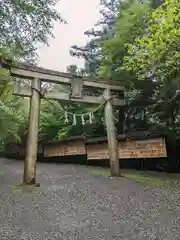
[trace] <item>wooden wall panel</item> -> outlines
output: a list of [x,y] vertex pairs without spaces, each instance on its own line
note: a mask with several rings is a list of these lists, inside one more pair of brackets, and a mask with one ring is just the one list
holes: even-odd
[[151,138],[153,139],[134,140],[128,140],[123,142],[119,142],[119,158],[127,158],[125,159],[132,158],[156,158],[167,157],[166,145],[165,140],[164,138]]
[[[153,139],[133,140],[128,140],[121,142],[118,143],[119,147],[119,158],[123,159],[142,158],[156,158],[167,157],[167,154],[165,140],[164,138],[151,138]],[[106,143],[92,143],[87,145],[87,154],[88,160],[109,159],[108,144]]]
[[[86,155],[86,147],[87,149],[87,154],[88,160],[109,159],[108,145],[107,142],[103,143],[104,142],[96,142],[85,145],[85,141],[83,140],[69,141],[60,143],[48,144],[44,145],[44,157],[65,156],[82,155]],[[123,159],[140,158],[156,158],[167,157],[165,138],[160,138],[156,138],[137,140],[128,140],[118,143],[119,147],[119,158]],[[15,145],[8,148],[7,154],[14,154],[20,156],[25,156],[25,146]],[[42,145],[40,144],[38,148],[38,153],[42,155]]]
[[92,144],[88,144],[87,147],[87,154],[88,160],[92,160],[105,159],[109,159],[109,158],[108,144],[106,143],[94,143]]
[[79,140],[75,141],[70,141],[65,143],[61,143],[45,145],[44,150],[44,157],[64,156],[77,155],[84,155],[86,154],[86,150],[84,141],[80,141]]

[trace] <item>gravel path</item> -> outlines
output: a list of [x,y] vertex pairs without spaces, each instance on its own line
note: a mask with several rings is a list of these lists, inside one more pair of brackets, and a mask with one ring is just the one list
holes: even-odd
[[180,240],[180,188],[148,188],[126,179],[116,180],[109,179],[102,176],[95,176],[88,174],[89,168],[80,166],[38,163],[37,170],[37,180],[41,183],[41,187],[30,193],[21,193],[14,190],[13,186],[21,180],[23,168],[23,162],[6,160],[0,162],[0,240],[23,240],[21,239],[30,240],[101,240],[137,240],[141,239],[148,240]]

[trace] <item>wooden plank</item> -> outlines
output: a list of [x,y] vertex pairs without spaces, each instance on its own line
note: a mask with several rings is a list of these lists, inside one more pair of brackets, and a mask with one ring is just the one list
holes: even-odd
[[116,91],[121,90],[125,90],[125,87],[124,86],[116,85],[112,85],[108,83],[109,84],[105,83],[102,83],[93,81],[89,82],[91,81],[86,81],[85,79],[84,84],[84,86],[92,87],[97,88],[107,89],[108,88],[112,90],[118,90]]
[[[26,70],[33,72],[43,73],[46,74],[59,76],[72,79],[72,75],[73,76],[76,78],[81,78],[86,81],[90,82],[94,82],[94,80],[90,79],[89,76],[85,76],[73,75],[70,73],[59,72],[59,71],[47,69],[42,67],[37,66],[33,66],[25,63],[16,63],[8,62],[10,63],[2,64],[9,68],[14,68]],[[117,86],[123,86],[126,84],[121,81],[121,83],[118,81],[111,80],[107,82],[108,81],[103,81],[101,78],[100,81],[102,83],[108,84],[112,86],[114,85]]]
[[107,145],[107,143],[94,143],[92,144],[87,144],[87,156],[88,160],[102,160],[109,159],[108,143]]
[[17,76],[23,78],[25,78],[33,80],[33,79],[38,77],[38,78],[43,80],[44,82],[57,83],[69,84],[71,83],[71,79],[67,77],[64,76],[52,75],[42,73],[34,72],[27,70],[15,68],[14,69],[12,66],[11,71],[12,76]]
[[164,138],[152,138],[154,139],[135,140],[128,140],[124,142],[119,142],[119,158],[129,159],[132,158],[158,158],[167,157],[166,145],[165,140]]
[[68,101],[73,102],[86,103],[99,104],[103,104],[104,101],[102,97],[97,98],[99,97],[87,96],[83,96],[83,98],[82,99],[78,98],[70,98],[70,95],[66,93],[58,92],[60,93],[56,92],[58,93],[50,92],[46,92],[48,93],[45,93],[44,97],[45,99],[54,100]]
[[[59,93],[51,92],[46,92],[44,96],[45,99],[55,100],[68,101],[82,103],[100,104],[102,104],[104,103],[104,99],[103,96],[98,97],[90,96],[83,96],[83,98],[82,99],[78,98],[70,98],[69,94],[60,92]],[[117,99],[113,99],[112,102],[113,105],[118,106],[124,106],[125,103],[124,100]]]
[[[119,141],[118,148],[119,146],[119,159],[130,159],[137,158],[135,159],[142,158],[146,158],[144,159],[151,158],[163,158],[167,157],[167,153],[165,139],[160,137],[152,138],[140,140],[129,140]],[[105,143],[99,142],[89,142],[87,145],[87,154],[88,160],[102,160],[109,159],[107,140]]]
[[[74,76],[67,73],[56,72],[57,75],[49,74],[48,75],[48,71],[45,73],[34,71],[27,70],[13,67],[11,67],[11,74],[14,76],[23,77],[23,78],[25,77],[29,79],[39,78],[40,79],[46,82],[54,83],[58,83],[71,84],[71,82],[73,77]],[[86,78],[82,78],[82,79],[84,82],[84,86],[87,86],[96,88],[100,88],[104,89],[108,88],[112,90],[123,90],[125,89],[124,86],[120,85],[116,85],[109,83],[103,83],[92,81],[87,80]],[[76,77],[78,79],[81,77],[75,76],[73,81],[75,81]]]
[[[72,102],[85,103],[98,104],[102,104],[104,103],[104,99],[103,96],[98,97],[92,96],[83,96],[83,98],[82,99],[78,98],[70,98],[70,96],[68,93],[58,92],[48,92],[43,95],[44,100],[45,99],[54,100],[68,101]],[[23,87],[21,86],[20,88],[16,88],[15,86],[13,94],[16,95],[20,96],[29,97],[32,95],[32,92],[30,88]],[[118,99],[113,99],[112,102],[113,105],[118,106],[124,106],[125,102],[124,100]]]
[[80,140],[78,141],[70,141],[66,143],[60,143],[56,144],[46,145],[44,149],[44,157],[48,157],[63,156],[71,156],[82,155],[86,155],[86,150],[84,141]]

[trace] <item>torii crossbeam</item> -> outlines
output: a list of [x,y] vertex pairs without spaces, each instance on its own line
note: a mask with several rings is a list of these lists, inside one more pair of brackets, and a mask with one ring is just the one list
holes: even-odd
[[[27,146],[24,168],[24,176],[23,181],[27,184],[36,184],[36,163],[37,159],[38,137],[38,132],[40,109],[40,100],[41,98],[71,102],[99,104],[104,103],[105,120],[106,124],[108,141],[109,155],[111,170],[111,175],[116,177],[120,176],[120,170],[116,137],[116,131],[113,116],[113,110],[112,106],[124,106],[124,86],[116,82],[98,82],[91,80],[87,77],[74,76],[69,73],[64,73],[50,70],[39,67],[28,65],[24,63],[13,64],[3,63],[2,67],[10,69],[11,76],[22,79],[27,79],[31,80],[31,86],[22,86],[18,84],[15,84],[13,94],[31,98],[28,129]],[[42,88],[42,82],[54,83],[69,86],[71,87],[71,93],[57,92],[50,91],[44,92]],[[98,96],[91,96],[87,95],[85,89],[89,88],[96,91],[99,90],[103,92],[103,94]],[[121,99],[119,96],[119,92],[121,92]]]

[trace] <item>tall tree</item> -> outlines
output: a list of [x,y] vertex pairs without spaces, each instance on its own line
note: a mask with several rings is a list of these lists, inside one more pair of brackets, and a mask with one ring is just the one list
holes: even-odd
[[125,71],[120,70],[119,66],[123,65],[123,60],[127,53],[127,44],[132,43],[137,36],[141,35],[146,25],[146,17],[150,9],[149,3],[145,3],[141,4],[134,1],[127,1],[120,9],[116,21],[116,25],[115,36],[113,36],[109,39],[103,41],[102,46],[102,51],[103,55],[100,66],[99,75],[106,78],[116,80],[120,80],[129,79],[132,77]]
[[179,74],[179,68],[180,50],[179,46],[180,26],[180,16],[179,14],[180,2],[176,0],[166,0],[164,4],[152,12],[148,23],[147,34],[142,35],[137,37],[134,43],[128,45],[129,56],[126,57],[124,63],[125,69],[129,70],[133,70],[138,73],[138,78],[147,76],[152,75],[157,78],[160,79],[160,76],[163,76],[162,80],[169,76],[173,77]]
[[180,109],[179,104],[180,98],[179,83],[180,71],[179,73],[180,57],[179,39],[180,35],[180,2],[177,0],[165,0],[163,4],[156,9],[150,14],[147,29],[141,37],[137,37],[134,42],[128,45],[128,54],[124,59],[124,66],[118,66],[124,70],[136,73],[139,82],[147,82],[151,81],[155,87],[152,95],[153,103],[152,105],[148,107],[149,120],[153,127],[157,131],[163,131],[168,137],[168,148],[171,156],[169,164],[170,168],[176,169],[178,164],[176,144],[180,137],[180,126],[179,122],[180,116]]
[[[44,1],[15,1],[12,0],[8,1],[0,1],[0,59],[2,64],[3,59],[6,58],[13,60],[25,60],[34,64],[34,60],[37,60],[38,55],[36,51],[40,44],[48,44],[48,37],[52,36],[53,22],[56,21],[64,22],[59,13],[56,11],[55,6],[58,0]],[[18,140],[26,134],[21,131],[23,128],[26,132],[27,120],[27,112],[24,108],[24,100],[16,98],[12,96],[12,80],[8,71],[0,68],[0,112],[1,117],[0,122],[0,127],[2,131],[0,131],[0,143],[2,147],[5,141],[7,143],[14,139]]]
[[12,0],[8,1],[0,1],[0,23],[1,21],[0,30],[1,34],[0,41],[0,55],[12,58],[26,58],[31,61],[38,56],[36,51],[39,44],[43,43],[48,44],[48,37],[52,36],[53,21],[57,21],[64,22],[60,15],[55,9],[55,5],[57,2],[57,0],[33,1],[15,1]]
[[[154,110],[154,117],[156,122],[161,124],[161,126],[165,129],[175,133],[176,125],[179,129],[177,118],[179,118],[180,109],[178,104],[179,100],[179,80],[180,74],[179,70],[180,56],[179,40],[180,32],[180,17],[179,12],[180,6],[180,2],[175,0],[166,0],[162,5],[152,12],[149,19],[147,29],[143,36],[137,37],[133,43],[128,45],[128,49],[129,55],[124,58],[124,64],[123,69],[137,73],[137,77],[142,80],[149,78],[156,84],[156,90],[153,96],[155,104]],[[118,65],[121,69],[122,66]]]
[[98,74],[100,78],[125,82],[126,86],[127,86],[125,95],[126,99],[126,106],[124,109],[120,108],[120,113],[123,113],[119,117],[120,122],[124,124],[124,131],[130,131],[134,129],[147,127],[146,124],[146,110],[145,105],[147,105],[151,97],[152,92],[150,88],[143,83],[139,83],[135,74],[122,69],[118,66],[123,66],[124,57],[128,54],[127,44],[133,43],[135,38],[143,33],[147,25],[147,20],[148,14],[151,10],[151,5],[147,2],[143,3],[139,3],[135,1],[126,1],[121,7],[118,12],[116,20],[115,31],[115,35],[101,43],[103,56],[101,62]]
[[85,59],[85,68],[86,72],[90,75],[96,76],[97,71],[98,71],[102,56],[101,46],[101,42],[104,40],[113,36],[115,31],[115,24],[116,20],[117,12],[121,4],[119,0],[101,0],[101,7],[100,14],[101,18],[100,19],[97,23],[91,30],[87,30],[84,34],[91,38],[85,46],[79,46],[75,45],[71,47],[70,53],[72,56],[81,57]]
[[[96,74],[99,69],[100,64],[103,56],[102,50],[102,46],[101,45],[103,41],[113,37],[115,33],[116,29],[116,23],[118,14],[119,16],[119,11],[124,9],[125,8],[127,3],[131,2],[133,2],[128,0],[124,1],[120,0],[101,0],[100,3],[100,20],[95,24],[91,30],[87,30],[85,33],[89,38],[89,40],[85,46],[79,46],[75,45],[71,47],[70,54],[73,56],[77,57],[81,57],[85,59],[85,68],[86,72],[90,75],[96,76]],[[149,5],[153,8],[155,8],[162,4],[163,0],[152,0]],[[143,2],[145,1],[140,1]]]

